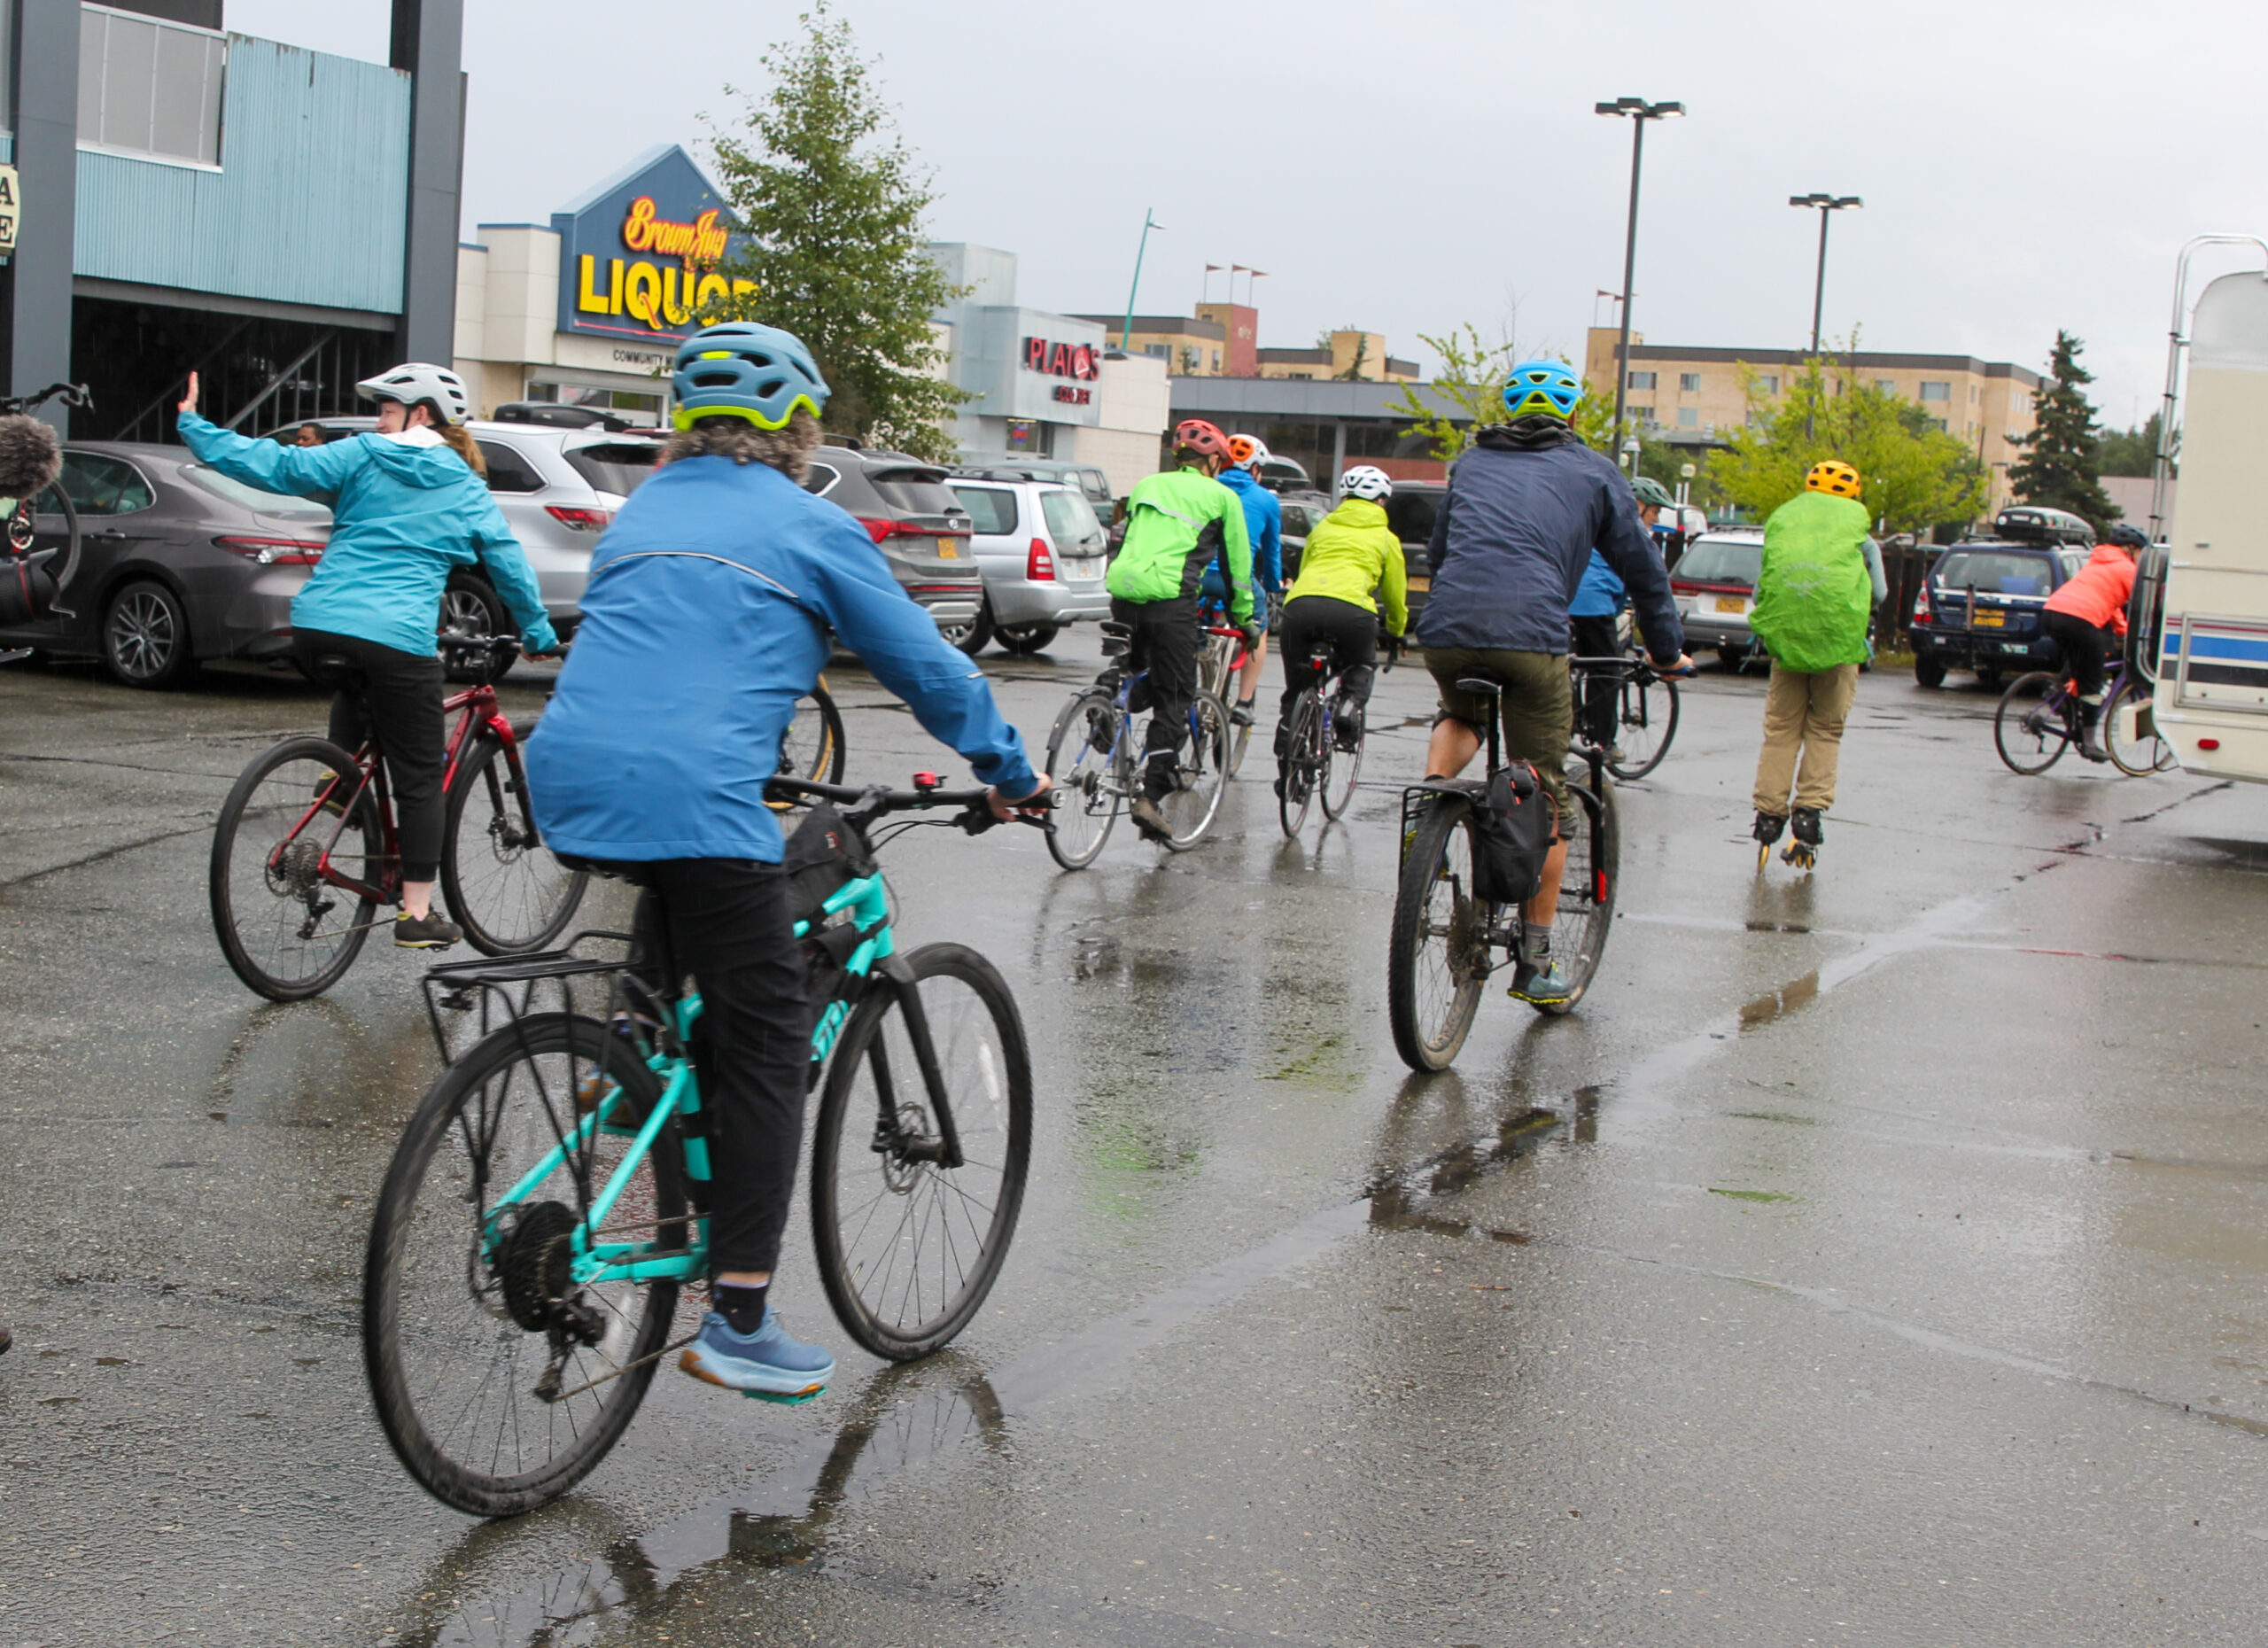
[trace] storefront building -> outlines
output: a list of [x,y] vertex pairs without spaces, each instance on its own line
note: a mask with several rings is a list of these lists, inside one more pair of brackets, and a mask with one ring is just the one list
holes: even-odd
[[483,413],[511,401],[533,400],[584,405],[609,411],[635,425],[657,425],[664,416],[668,373],[677,344],[695,329],[694,315],[720,297],[753,291],[753,282],[731,280],[718,270],[737,247],[736,226],[719,190],[680,146],[664,145],[649,151],[552,216],[549,224],[483,224],[477,242],[459,248],[455,339],[455,363]]
[[1410,434],[1410,418],[1397,408],[1408,395],[1462,427],[1468,415],[1424,384],[1320,378],[1199,377],[1175,377],[1170,386],[1172,418],[1202,417],[1228,431],[1256,434],[1276,455],[1300,463],[1319,487],[1329,491],[1339,475],[1356,463],[1376,466],[1397,480],[1438,480],[1448,470],[1424,436]]
[[0,272],[0,345],[10,389],[22,394],[58,380],[89,383],[94,408],[51,419],[80,437],[171,439],[173,403],[190,369],[200,372],[206,414],[246,430],[351,407],[353,383],[406,356],[446,360],[451,337],[462,107],[462,0],[393,0],[390,62],[369,63],[225,32],[222,0],[8,0],[0,20],[0,159],[15,168],[21,217]]

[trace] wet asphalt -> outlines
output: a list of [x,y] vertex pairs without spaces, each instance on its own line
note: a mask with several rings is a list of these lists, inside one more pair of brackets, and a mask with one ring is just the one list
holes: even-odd
[[[571,1498],[523,1520],[482,1526],[427,1500],[385,1450],[359,1370],[357,1289],[370,1200],[406,1116],[437,1070],[409,958],[374,946],[327,1000],[277,1007],[237,985],[210,936],[204,875],[212,818],[235,772],[277,735],[321,724],[322,700],[293,677],[217,669],[184,694],[140,695],[72,667],[0,672],[0,1304],[18,1342],[0,1364],[0,1648],[108,1643],[513,1644],[2256,1644],[2268,1635],[2268,1128],[2259,1080],[2268,800],[2260,791],[2065,765],[2028,781],[1994,758],[1987,691],[1864,679],[1818,874],[1757,869],[1745,829],[1762,682],[1709,673],[1692,687],[1669,759],[1622,793],[1625,882],[1598,985],[1564,1021],[1492,995],[1453,1073],[1410,1078],[1393,1055],[1382,995],[1400,782],[1419,773],[1430,688],[1419,671],[1386,676],[1355,816],[1284,843],[1257,753],[1204,849],[1169,857],[1121,833],[1091,871],[1059,874],[1033,832],[919,832],[888,851],[906,938],[958,937],[989,953],[1015,987],[1035,1050],[1040,1116],[1030,1199],[1001,1286],[963,1339],[930,1362],[889,1370],[835,1332],[796,1234],[776,1295],[796,1329],[835,1348],[843,1370],[825,1399],[786,1411],[663,1373],[625,1441]],[[867,678],[840,671],[854,781],[951,765]],[[1035,744],[1096,655],[1084,634],[1047,659],[987,661],[1006,711]],[[540,676],[506,687],[515,710],[540,707]]]

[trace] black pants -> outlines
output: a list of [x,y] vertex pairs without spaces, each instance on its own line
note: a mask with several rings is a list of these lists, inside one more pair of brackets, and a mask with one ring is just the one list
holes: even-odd
[[2042,629],[2059,646],[2066,667],[2075,679],[2081,700],[2090,704],[2100,704],[2103,698],[2107,657],[2117,640],[2109,626],[2094,626],[2076,615],[2050,610],[2042,614]]
[[1200,638],[1196,596],[1140,603],[1114,596],[1111,616],[1131,629],[1131,644],[1124,666],[1130,673],[1147,672],[1146,692],[1137,688],[1136,708],[1146,700],[1153,712],[1145,742],[1145,792],[1153,800],[1162,798],[1173,787],[1177,755],[1188,733],[1189,711],[1196,693]]
[[644,889],[636,910],[632,968],[659,991],[691,974],[702,1001],[695,1052],[704,1105],[711,1110],[711,1263],[715,1271],[769,1271],[776,1266],[799,1158],[810,1046],[804,963],[792,931],[786,875],[779,866],[749,859],[667,859],[624,867]]
[[1286,680],[1279,707],[1279,720],[1287,725],[1299,696],[1309,682],[1309,661],[1318,645],[1327,646],[1332,656],[1332,672],[1341,677],[1346,696],[1358,706],[1366,705],[1374,682],[1378,626],[1376,614],[1353,603],[1331,597],[1310,595],[1290,601],[1284,606],[1279,634],[1279,650]]
[[[1577,707],[1577,725],[1589,741],[1609,750],[1613,746],[1620,681],[1613,675],[1585,674],[1578,672],[1580,693]],[[1611,616],[1573,616],[1570,620],[1575,656],[1585,657],[1610,657],[1619,656],[1617,618]]]
[[301,628],[293,633],[294,658],[311,680],[335,689],[327,735],[349,753],[373,741],[383,755],[399,828],[403,879],[416,883],[437,879],[444,832],[443,777],[446,760],[443,667],[438,657],[417,657],[362,638]]

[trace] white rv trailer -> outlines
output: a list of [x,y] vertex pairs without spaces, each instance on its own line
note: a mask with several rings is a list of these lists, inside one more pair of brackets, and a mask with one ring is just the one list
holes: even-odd
[[[2155,729],[2183,771],[2195,774],[2268,783],[2268,514],[2261,507],[2268,485],[2268,268],[2224,275],[2207,284],[2191,317],[2183,313],[2189,259],[2203,244],[2234,243],[2254,245],[2268,259],[2268,243],[2253,237],[2211,236],[2186,247],[2179,260],[2151,532],[2164,540],[2148,555],[2130,613],[2129,665],[2155,678],[2150,715]],[[2161,520],[2179,400],[2179,493],[2171,523]],[[2186,354],[2186,396],[2179,393]]]

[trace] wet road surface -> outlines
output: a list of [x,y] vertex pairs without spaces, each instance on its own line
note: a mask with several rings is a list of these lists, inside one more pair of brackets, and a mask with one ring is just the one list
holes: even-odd
[[[408,958],[374,944],[329,999],[277,1007],[237,986],[210,937],[204,875],[212,816],[236,771],[278,734],[321,724],[321,699],[287,677],[218,670],[187,694],[146,696],[63,668],[0,678],[0,1309],[18,1334],[0,1369],[0,1645],[105,1644],[1995,1644],[2258,1643],[2268,1629],[2268,1132],[2258,1082],[2268,829],[2260,792],[2078,766],[2021,780],[1992,754],[1989,693],[1864,678],[1819,874],[1757,873],[1745,827],[1762,682],[1710,674],[1691,688],[1669,759],[1622,794],[1626,880],[1599,983],[1565,1021],[1492,995],[1453,1074],[1409,1078],[1393,1056],[1381,989],[1400,781],[1419,773],[1429,684],[1410,669],[1382,680],[1363,792],[1348,825],[1281,842],[1260,743],[1206,848],[1169,858],[1120,832],[1091,871],[1058,874],[1033,832],[918,833],[887,852],[908,940],[959,937],[990,955],[1015,987],[1035,1049],[1040,1124],[1024,1221],[998,1290],[948,1353],[899,1370],[866,1359],[828,1319],[796,1224],[778,1300],[843,1365],[826,1398],[795,1411],[742,1401],[665,1371],[623,1443],[574,1496],[518,1521],[482,1526],[433,1504],[395,1466],[367,1404],[356,1337],[362,1235],[392,1142],[436,1068]],[[949,763],[863,675],[838,673],[856,781]],[[1035,744],[1095,656],[1088,635],[1039,660],[987,660],[1006,709]]]

